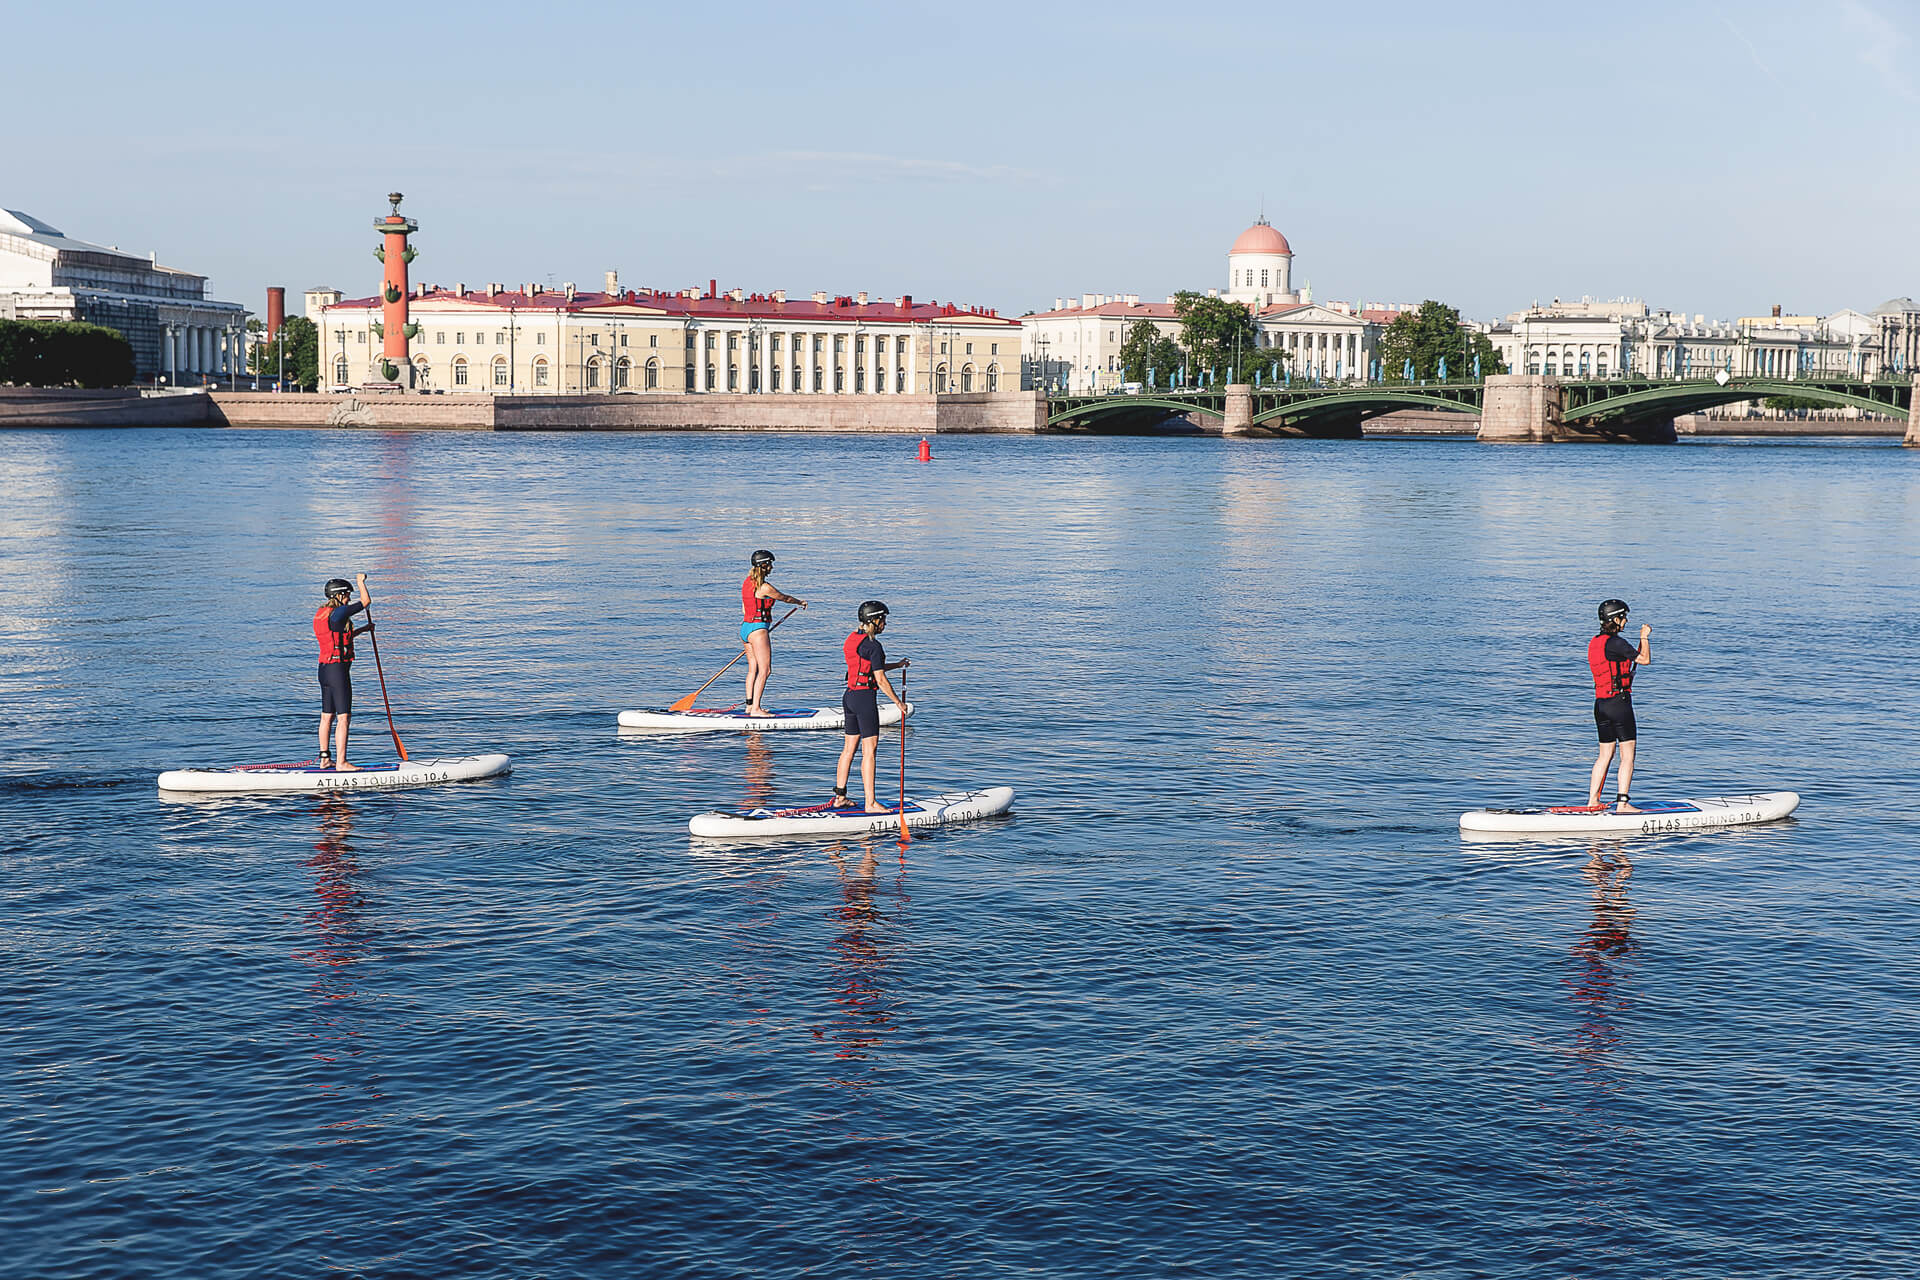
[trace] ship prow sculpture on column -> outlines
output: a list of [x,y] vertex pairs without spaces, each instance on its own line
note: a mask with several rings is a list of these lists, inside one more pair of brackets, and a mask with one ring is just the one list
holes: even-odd
[[404,195],[397,191],[387,195],[392,209],[389,216],[374,219],[374,227],[383,235],[383,243],[373,251],[384,267],[381,293],[382,319],[372,327],[382,341],[381,352],[373,361],[362,389],[369,391],[402,392],[416,390],[416,371],[410,357],[410,343],[420,327],[409,319],[409,265],[417,253],[409,244],[409,236],[418,229],[418,224],[398,211]]

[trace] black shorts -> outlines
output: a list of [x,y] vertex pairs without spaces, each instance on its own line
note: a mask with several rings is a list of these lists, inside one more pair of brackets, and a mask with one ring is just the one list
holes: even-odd
[[1637,726],[1630,696],[1621,695],[1609,698],[1596,698],[1594,706],[1594,714],[1600,743],[1621,742],[1634,742],[1637,737]]
[[352,690],[348,663],[321,663],[318,669],[323,714],[350,714],[352,709]]
[[878,737],[880,728],[877,693],[874,689],[860,690],[849,689],[843,693],[843,709],[845,713],[845,734],[850,737],[863,738]]

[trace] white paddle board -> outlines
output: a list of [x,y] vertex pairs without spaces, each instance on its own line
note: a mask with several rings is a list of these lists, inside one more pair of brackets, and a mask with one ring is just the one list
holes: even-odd
[[1801,800],[1796,792],[1773,792],[1666,801],[1635,801],[1638,812],[1620,813],[1611,805],[1594,808],[1570,806],[1529,809],[1481,809],[1460,816],[1461,832],[1515,836],[1573,835],[1641,835],[1772,822],[1792,815]]
[[[838,705],[812,708],[774,709],[766,716],[753,716],[737,708],[715,709],[695,709],[684,712],[651,709],[629,710],[619,713],[618,723],[621,728],[684,733],[735,731],[813,730],[843,730],[845,723],[844,710]],[[888,700],[879,707],[879,723],[883,726],[897,725],[903,719],[900,709]],[[907,708],[910,715],[915,705],[909,701]]]
[[[746,813],[712,811],[694,816],[688,825],[692,836],[714,839],[739,839],[807,835],[846,835],[898,831],[901,809],[897,804],[880,813],[868,813],[858,804],[845,807],[818,806],[782,809],[756,809]],[[903,809],[909,829],[969,822],[1007,812],[1013,804],[1013,788],[1003,786],[932,796],[922,800],[907,799]]]
[[312,793],[408,789],[491,777],[511,772],[508,755],[494,753],[459,757],[447,757],[365,766],[352,770],[321,769],[311,762],[233,767],[221,769],[195,768],[165,771],[158,776],[158,788],[163,792],[209,794],[267,793]]

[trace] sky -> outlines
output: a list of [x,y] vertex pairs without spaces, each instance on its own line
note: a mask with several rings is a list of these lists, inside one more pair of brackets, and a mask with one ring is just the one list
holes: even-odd
[[9,104],[0,136],[0,205],[210,278],[209,294],[263,311],[267,285],[372,294],[380,280],[372,224],[396,189],[419,224],[415,282],[599,282],[616,268],[623,286],[913,295],[1021,313],[1085,291],[1143,295],[1226,285],[1225,249],[1262,212],[1292,243],[1295,279],[1322,300],[1447,302],[1482,320],[1555,298],[1623,296],[1709,317],[1870,309],[1893,295],[1920,295],[1920,0],[1756,0],[1584,3],[1062,3],[600,4],[583,8],[494,2],[212,7],[73,1],[7,8]]

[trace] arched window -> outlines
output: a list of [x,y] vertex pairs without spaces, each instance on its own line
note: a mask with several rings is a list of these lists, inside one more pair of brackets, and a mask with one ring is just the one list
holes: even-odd
[[660,367],[657,359],[650,358],[645,367],[645,377],[644,388],[650,391],[659,389],[659,379]]
[[835,365],[833,381],[833,389],[835,393],[845,392],[845,368]]
[[769,391],[778,392],[782,390],[782,370],[777,364],[769,366],[768,371],[770,382]]
[[430,375],[431,369],[429,360],[424,354],[414,358],[416,385],[424,387],[430,384]]
[[457,356],[453,363],[453,381],[455,386],[467,386],[469,381],[468,362],[464,356]]
[[492,386],[496,388],[506,388],[509,384],[509,374],[508,363],[504,357],[497,357],[491,362],[492,376]]
[[865,369],[861,367],[856,367],[854,374],[854,390],[857,394],[865,392]]
[[585,389],[589,391],[597,391],[601,385],[601,357],[596,357],[587,362],[585,369]]
[[710,364],[706,366],[705,375],[705,390],[712,391],[716,389],[717,371],[717,366]]
[[534,360],[532,368],[534,386],[539,387],[549,386],[549,365],[546,357],[542,356]]
[[896,369],[895,388],[896,392],[905,394],[907,373],[904,368]]
[[815,365],[813,372],[813,390],[817,393],[824,391],[824,371],[821,366]]
[[936,394],[944,394],[947,390],[947,367],[943,364],[939,364],[934,371],[934,390]]
[[349,364],[347,356],[343,353],[336,357],[334,364],[334,380],[336,384],[345,385],[349,379]]
[[684,366],[684,386],[687,391],[693,391],[697,389],[696,372],[695,366],[689,363]]
[[740,385],[739,368],[737,364],[728,364],[728,391],[739,391]]
[[622,356],[616,363],[614,369],[614,386],[616,390],[626,390],[630,388],[631,382],[631,362],[629,358]]
[[963,366],[961,373],[961,382],[960,391],[965,392],[973,391],[974,369],[971,363]]
[[986,382],[985,391],[994,392],[998,390],[999,371],[997,365],[990,365],[986,373]]

